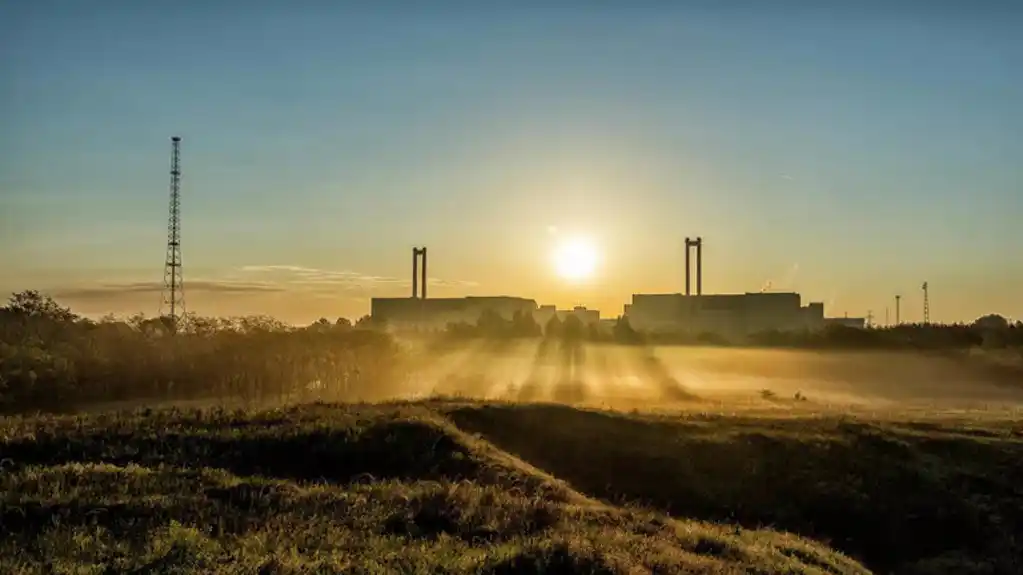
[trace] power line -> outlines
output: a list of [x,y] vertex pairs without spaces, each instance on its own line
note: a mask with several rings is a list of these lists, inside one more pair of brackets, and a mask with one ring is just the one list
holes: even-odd
[[922,285],[923,297],[923,324],[930,324],[929,290],[928,282],[924,281]]

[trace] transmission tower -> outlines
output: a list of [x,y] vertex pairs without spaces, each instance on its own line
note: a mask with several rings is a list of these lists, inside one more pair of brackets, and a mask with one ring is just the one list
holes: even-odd
[[180,180],[181,176],[180,161],[180,149],[181,137],[175,136],[171,138],[172,144],[170,179],[170,197],[166,254],[164,274],[164,286],[161,307],[161,315],[169,319],[172,332],[176,332],[182,322],[185,312],[180,235]]
[[929,306],[929,289],[928,282],[924,281],[922,285],[923,297],[923,324],[929,324],[929,315],[930,311]]

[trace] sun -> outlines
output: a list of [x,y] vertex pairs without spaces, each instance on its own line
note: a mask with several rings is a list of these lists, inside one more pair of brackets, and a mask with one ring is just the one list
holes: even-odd
[[553,262],[555,270],[562,278],[574,281],[582,280],[592,277],[596,270],[599,257],[597,247],[590,241],[583,238],[575,238],[561,243],[555,250],[553,254]]

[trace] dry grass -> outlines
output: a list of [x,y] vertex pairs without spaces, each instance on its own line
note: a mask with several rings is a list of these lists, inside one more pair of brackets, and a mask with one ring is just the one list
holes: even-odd
[[7,573],[289,573],[306,572],[411,573],[866,573],[865,565],[884,573],[1015,573],[1022,564],[1012,536],[1023,521],[1023,429],[994,417],[968,425],[890,420],[873,422],[822,416],[627,415],[554,406],[430,401],[387,405],[311,405],[266,411],[168,410],[72,417],[5,418],[0,425],[0,530],[0,571]]
[[864,573],[860,565],[827,548],[784,533],[674,520],[648,511],[611,506],[588,498],[529,465],[461,432],[435,410],[416,406],[378,407],[307,406],[285,410],[257,412],[173,411],[79,417],[6,419],[2,428],[4,462],[1,554],[4,573],[210,572],[279,573],[318,571],[381,573],[528,573],[559,572],[598,573]]

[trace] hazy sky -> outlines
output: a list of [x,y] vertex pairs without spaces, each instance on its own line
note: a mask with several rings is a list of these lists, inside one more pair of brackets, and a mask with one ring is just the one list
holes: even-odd
[[[560,305],[585,304],[616,316],[632,293],[682,291],[684,236],[704,236],[704,292],[758,291],[767,283],[825,303],[828,315],[873,313],[879,320],[902,292],[904,320],[921,319],[921,282],[931,282],[932,320],[970,320],[989,311],[1023,317],[1023,2],[856,2],[843,9],[814,8],[815,2],[575,2],[434,2],[432,10],[412,2],[30,1],[0,4],[0,290],[43,289],[84,313],[158,312],[165,246],[170,135],[183,136],[183,246],[188,308],[201,313],[268,313],[292,321],[367,313],[369,296],[408,294],[412,245],[429,246],[430,295],[521,295]],[[569,284],[552,273],[549,254],[560,237],[589,235],[603,250],[599,276],[586,285]]]

